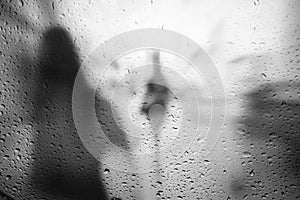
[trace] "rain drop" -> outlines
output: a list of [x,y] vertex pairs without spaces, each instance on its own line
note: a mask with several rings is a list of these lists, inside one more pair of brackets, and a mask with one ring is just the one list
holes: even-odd
[[247,151],[244,151],[242,154],[242,156],[246,158],[251,157],[251,153]]

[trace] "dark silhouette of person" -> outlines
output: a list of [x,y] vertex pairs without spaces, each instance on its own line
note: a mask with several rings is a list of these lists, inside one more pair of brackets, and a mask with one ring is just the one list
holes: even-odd
[[71,38],[68,33],[64,28],[58,26],[56,27],[51,27],[44,32],[43,36],[37,75],[36,87],[34,91],[35,98],[34,105],[35,110],[32,116],[32,120],[35,125],[36,133],[33,156],[34,160],[31,177],[31,182],[32,190],[40,194],[44,197],[48,197],[64,199],[93,200],[108,199],[99,171],[100,164],[83,146],[78,135],[73,121],[72,110],[72,91],[77,72],[80,66],[77,54]]
[[161,70],[160,61],[160,55],[159,51],[157,51],[153,53],[153,55],[152,59],[154,64],[153,68],[154,68],[152,76],[147,85],[147,92],[144,97],[144,101],[142,106],[141,109],[142,113],[144,113],[148,115],[150,109],[153,105],[158,104],[164,107],[165,107],[169,97],[170,93],[169,89],[164,85],[166,85],[166,81],[162,74]]

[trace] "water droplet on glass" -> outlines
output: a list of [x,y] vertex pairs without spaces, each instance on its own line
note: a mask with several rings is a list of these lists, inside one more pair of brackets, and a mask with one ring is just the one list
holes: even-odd
[[110,170],[106,168],[105,168],[103,173],[107,175],[108,174],[110,173]]
[[247,151],[244,151],[242,154],[242,156],[246,158],[251,157],[251,153]]
[[24,4],[23,0],[19,0],[18,3],[19,6],[22,7],[24,6]]

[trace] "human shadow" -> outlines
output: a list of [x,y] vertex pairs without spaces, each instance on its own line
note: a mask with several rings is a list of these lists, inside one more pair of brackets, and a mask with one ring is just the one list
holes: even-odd
[[144,101],[142,106],[141,107],[141,112],[147,114],[145,115],[149,115],[149,111],[152,106],[156,104],[158,104],[164,107],[165,107],[169,97],[170,93],[170,90],[163,84],[166,84],[166,81],[161,71],[160,60],[160,55],[159,51],[155,52],[154,52],[152,57],[152,61],[155,65],[153,67],[153,73],[151,78],[148,82],[146,86],[147,88],[147,92],[144,97]]
[[[28,17],[26,12],[27,2],[20,1],[19,7],[16,2],[7,1],[0,3],[0,15],[3,19],[4,25],[15,26],[23,31],[31,33],[41,38],[41,46],[38,52],[38,58],[30,57],[25,50],[25,54],[20,55],[20,62],[16,72],[19,80],[25,80],[21,87],[24,91],[24,95],[20,93],[20,98],[24,97],[23,102],[27,111],[27,116],[23,116],[24,122],[28,123],[32,127],[34,138],[32,154],[28,166],[30,175],[28,174],[29,185],[25,187],[27,191],[22,191],[21,194],[16,194],[17,198],[25,198],[29,195],[31,199],[72,199],[85,200],[102,199],[104,200],[109,198],[102,180],[100,162],[91,155],[84,147],[78,135],[73,121],[72,110],[72,93],[74,81],[80,66],[79,58],[71,37],[66,29],[61,26],[50,26],[41,29]],[[39,7],[46,19],[45,24],[61,24],[55,20],[57,17],[55,12],[50,10],[48,3],[43,1],[38,1]],[[17,55],[18,50],[28,49],[27,45],[18,43],[17,50],[12,49]],[[3,38],[8,41],[14,39],[15,34],[7,32]],[[105,108],[111,108],[110,103],[104,97],[101,100]],[[0,198],[10,198],[1,191]],[[126,141],[126,138],[119,136],[117,140]],[[7,189],[7,193],[12,193],[11,189]],[[9,49],[15,47],[7,45]],[[101,98],[101,93],[97,96]],[[106,135],[110,135],[109,131]]]
[[38,190],[47,196],[70,199],[87,200],[109,199],[102,182],[102,178],[99,172],[100,163],[84,148],[78,135],[73,121],[72,110],[72,91],[77,72],[80,66],[77,54],[71,39],[67,31],[61,27],[50,27],[43,35],[38,74],[37,73],[36,89],[34,92],[34,105],[35,109],[32,116],[37,134],[35,139],[33,156],[34,160],[31,177],[31,185]]

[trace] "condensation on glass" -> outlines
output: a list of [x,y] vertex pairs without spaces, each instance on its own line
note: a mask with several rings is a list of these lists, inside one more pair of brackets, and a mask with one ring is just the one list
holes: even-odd
[[[300,33],[299,20],[300,2],[296,0],[212,1],[181,0],[171,1],[146,0],[104,1],[91,0],[87,1],[4,0],[0,2],[0,186],[0,199],[76,199],[80,200],[93,199],[271,199],[300,199],[300,166],[299,105]],[[187,149],[177,161],[164,168],[159,166],[148,173],[129,173],[117,170],[100,162],[91,155],[82,144],[74,124],[72,110],[72,91],[77,72],[81,64],[96,47],[110,38],[120,33],[140,28],[156,28],[176,31],[194,40],[205,50],[215,64],[222,79],[226,95],[226,111],[224,127],[219,140],[212,152],[203,159],[201,148]],[[141,127],[147,127],[151,121],[165,115],[170,124],[165,126],[165,132],[176,130],[176,114],[180,115],[180,104],[172,92],[162,86],[154,85],[145,85],[134,92],[128,103],[133,121]],[[123,56],[112,65],[105,75],[107,85],[98,94],[96,104],[101,109],[111,108],[111,102],[103,98],[106,90],[110,90],[115,84],[114,79],[119,76],[126,65],[132,65],[136,62],[147,63],[147,59],[159,59],[172,64],[176,59],[164,52],[145,50]],[[125,149],[129,147],[125,135],[106,127],[111,140]],[[165,98],[153,100],[144,95],[154,90],[162,92]],[[117,122],[109,126],[123,126],[122,118],[116,120],[100,114],[99,119]],[[149,70],[149,79],[159,77],[162,70],[158,67]],[[124,89],[130,91],[134,84],[134,80],[125,80]],[[201,106],[205,107],[209,100],[209,94],[204,93]],[[137,106],[141,99],[147,102],[142,109]],[[173,108],[175,113],[168,115],[167,110]],[[202,80],[196,79],[197,84],[202,86]],[[175,64],[187,64],[177,60]],[[170,103],[166,107],[165,97]],[[159,153],[153,158],[159,160]],[[192,71],[184,71],[193,76]],[[177,88],[180,93],[185,88]],[[151,100],[156,106],[152,107]]]

